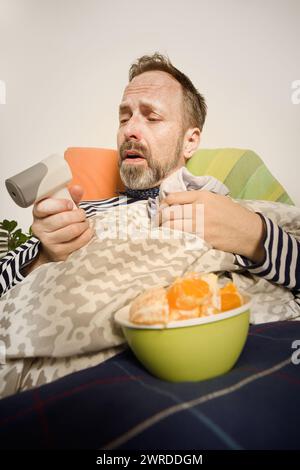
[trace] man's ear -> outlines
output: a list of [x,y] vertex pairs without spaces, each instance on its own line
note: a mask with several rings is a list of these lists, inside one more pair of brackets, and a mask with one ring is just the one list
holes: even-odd
[[197,149],[200,143],[200,140],[201,132],[199,128],[189,128],[186,132],[184,137],[183,146],[183,156],[186,162],[190,159]]

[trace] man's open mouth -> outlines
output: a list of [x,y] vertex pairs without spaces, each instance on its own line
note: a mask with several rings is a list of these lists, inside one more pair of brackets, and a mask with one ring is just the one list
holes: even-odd
[[145,160],[145,157],[144,157],[140,154],[132,152],[125,152],[124,161],[126,161],[126,163],[137,163],[142,161]]

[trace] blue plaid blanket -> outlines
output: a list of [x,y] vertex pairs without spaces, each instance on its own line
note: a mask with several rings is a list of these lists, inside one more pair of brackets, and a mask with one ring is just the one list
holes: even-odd
[[300,387],[300,355],[292,347],[294,340],[300,340],[300,321],[286,321],[252,326],[245,348],[236,366],[224,376],[198,383],[169,383],[151,376],[128,350],[97,366],[65,377],[50,384],[0,400],[0,448],[75,448],[135,450],[252,449],[299,449]]

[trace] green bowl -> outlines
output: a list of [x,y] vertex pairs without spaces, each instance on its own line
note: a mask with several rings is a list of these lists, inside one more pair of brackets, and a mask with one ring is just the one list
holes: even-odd
[[170,322],[167,326],[160,325],[142,326],[130,322],[128,309],[121,311],[116,315],[115,320],[122,328],[125,337],[131,349],[137,358],[149,372],[161,379],[173,382],[192,381],[201,381],[224,374],[232,368],[240,356],[246,341],[249,327],[250,309],[250,300],[248,296],[244,296],[245,304],[238,308],[208,317],[195,319]]

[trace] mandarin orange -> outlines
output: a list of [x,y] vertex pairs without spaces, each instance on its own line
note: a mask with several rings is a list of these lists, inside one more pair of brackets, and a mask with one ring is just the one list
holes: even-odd
[[178,280],[168,289],[167,296],[169,305],[171,309],[189,310],[193,309],[202,303],[209,295],[210,291],[208,283],[200,279],[190,278],[186,278],[184,279]]
[[236,287],[233,283],[228,283],[227,285],[219,290],[221,302],[221,311],[225,311],[240,307],[242,304],[242,298],[238,291]]

